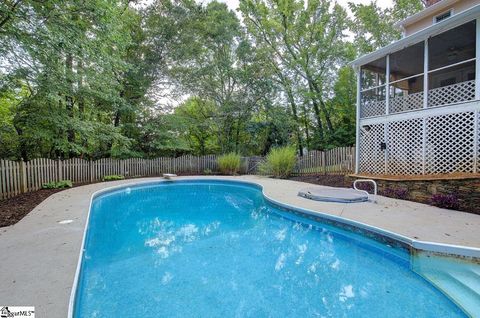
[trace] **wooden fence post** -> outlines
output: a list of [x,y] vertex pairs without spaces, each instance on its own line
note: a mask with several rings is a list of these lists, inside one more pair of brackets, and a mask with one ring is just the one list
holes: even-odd
[[57,181],[59,181],[63,179],[63,171],[62,160],[59,158],[58,157],[57,164]]
[[89,161],[88,167],[89,167],[88,171],[89,169],[89,178],[91,184],[94,180],[93,179],[93,163],[91,159]]
[[324,150],[323,152],[322,150],[323,160],[323,165],[324,175],[327,175],[327,167],[326,154],[326,150]]
[[26,167],[25,163],[22,158],[22,160],[20,160],[20,180],[21,184],[20,189],[22,193],[24,193],[28,192],[27,179],[26,171]]

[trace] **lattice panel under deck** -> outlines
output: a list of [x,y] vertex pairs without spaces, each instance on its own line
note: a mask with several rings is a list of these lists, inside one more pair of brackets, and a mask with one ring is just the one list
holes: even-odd
[[415,119],[407,120],[388,123],[388,139],[387,174],[396,175],[417,175],[423,173],[423,118],[417,118]]
[[386,101],[384,100],[382,101],[366,101],[362,103],[361,112],[361,118],[365,118],[378,116],[383,115],[385,114],[386,106]]
[[426,149],[426,174],[432,174],[452,173],[456,172],[472,173],[474,164],[474,134],[474,125],[475,119],[474,112],[468,112],[464,113],[456,113],[426,118],[426,128],[427,132]]
[[403,96],[391,97],[389,100],[389,109],[390,113],[396,113],[406,111],[423,108],[423,97],[424,95],[422,91],[418,93],[410,94]]
[[368,131],[363,127],[361,128],[360,141],[361,148],[360,153],[360,157],[359,172],[363,173],[376,174],[385,174],[385,161],[384,152],[381,148],[380,144],[384,141],[384,124],[378,124],[376,125],[369,125]]
[[428,107],[432,107],[437,106],[450,104],[465,101],[474,100],[475,96],[475,80],[472,80],[437,88],[429,90],[428,95]]

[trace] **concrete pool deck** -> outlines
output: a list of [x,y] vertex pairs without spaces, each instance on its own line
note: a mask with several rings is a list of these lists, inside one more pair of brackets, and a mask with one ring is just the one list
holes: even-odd
[[[1,305],[16,305],[35,306],[38,317],[66,317],[71,289],[73,283],[91,196],[94,192],[114,186],[142,181],[164,180],[160,178],[141,178],[80,186],[54,194],[45,200],[17,224],[8,227],[0,228],[0,250],[2,257],[0,275],[2,286],[0,293]],[[277,201],[302,208],[336,216],[377,227],[411,238],[411,239],[480,248],[480,236],[478,232],[480,225],[480,215],[441,209],[422,204],[407,201],[391,199],[379,196],[377,204],[368,202],[358,203],[331,203],[314,201],[296,196],[299,190],[311,185],[295,181],[271,179],[257,176],[219,177],[179,177],[175,179],[231,179],[255,182],[263,186],[265,195]],[[63,220],[74,220],[70,223],[59,224]]]

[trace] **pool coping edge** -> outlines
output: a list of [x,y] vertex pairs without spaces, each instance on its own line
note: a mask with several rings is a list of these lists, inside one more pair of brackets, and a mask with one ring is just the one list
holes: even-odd
[[94,199],[98,196],[107,192],[111,192],[123,188],[127,188],[135,185],[139,185],[163,183],[174,183],[180,181],[226,181],[236,183],[252,185],[259,188],[264,198],[269,202],[289,210],[340,223],[362,230],[370,232],[407,245],[413,249],[410,256],[419,251],[428,252],[444,256],[480,260],[480,248],[418,240],[387,230],[361,222],[352,220],[342,217],[303,208],[281,202],[268,196],[265,192],[264,186],[258,183],[253,181],[229,179],[230,178],[220,179],[207,178],[197,179],[188,177],[177,180],[167,179],[160,179],[136,181],[104,188],[96,191],[91,194],[88,206],[88,210],[83,231],[82,240],[78,257],[76,269],[69,300],[68,311],[67,318],[73,318],[75,300],[82,263],[82,258],[84,251],[91,210]]

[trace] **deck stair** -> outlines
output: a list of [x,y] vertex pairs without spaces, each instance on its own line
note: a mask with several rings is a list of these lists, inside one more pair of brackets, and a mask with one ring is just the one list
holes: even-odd
[[422,276],[434,285],[444,293],[467,313],[472,317],[480,317],[480,265],[473,262],[469,262],[452,258],[440,257],[429,255],[415,255],[412,264],[413,270]]

